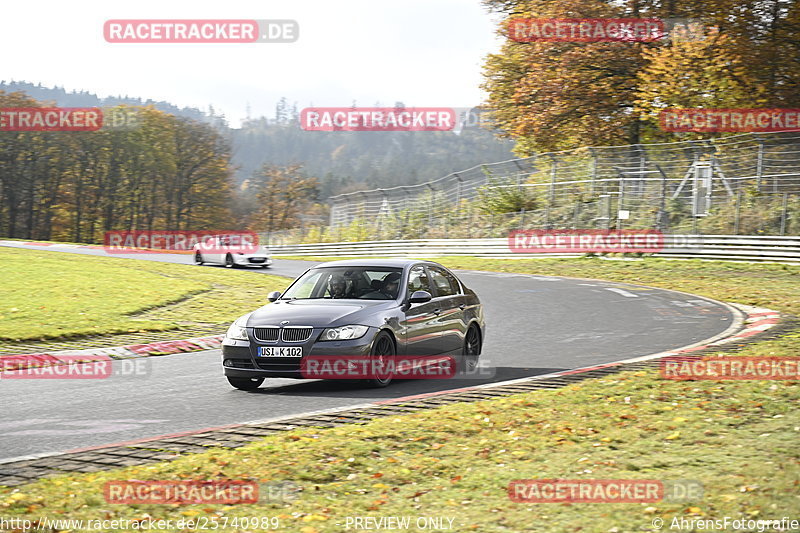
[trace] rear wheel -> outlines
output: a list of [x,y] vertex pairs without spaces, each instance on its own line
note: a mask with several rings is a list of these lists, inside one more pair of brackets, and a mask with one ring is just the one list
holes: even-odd
[[227,376],[228,383],[234,387],[241,390],[253,390],[258,389],[263,382],[265,378],[249,378],[235,377]]
[[462,351],[463,363],[463,371],[468,372],[472,372],[477,368],[481,350],[481,338],[479,328],[472,324],[468,329],[465,337]]
[[387,386],[392,382],[392,377],[388,371],[384,375],[379,369],[388,367],[392,362],[396,354],[395,344],[391,336],[385,332],[380,332],[374,341],[370,356],[373,368],[378,370],[372,378],[365,380],[365,384],[371,387],[378,388],[382,388]]
[[198,252],[196,252],[194,257],[194,261],[196,265],[203,265],[203,259],[201,254],[198,250]]

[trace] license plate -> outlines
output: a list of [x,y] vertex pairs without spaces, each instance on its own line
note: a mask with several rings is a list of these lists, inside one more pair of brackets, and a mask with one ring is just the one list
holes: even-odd
[[268,347],[260,346],[258,353],[260,357],[302,357],[302,347]]

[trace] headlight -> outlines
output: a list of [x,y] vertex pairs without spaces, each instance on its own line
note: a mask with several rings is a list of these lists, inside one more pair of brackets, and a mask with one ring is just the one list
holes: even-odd
[[249,340],[247,334],[245,326],[247,321],[252,313],[249,313],[237,319],[228,329],[225,336],[226,338],[234,340],[243,340],[245,341]]
[[323,331],[320,340],[325,341],[346,340],[359,338],[365,335],[369,328],[367,326],[357,325],[348,325],[335,328],[328,328]]

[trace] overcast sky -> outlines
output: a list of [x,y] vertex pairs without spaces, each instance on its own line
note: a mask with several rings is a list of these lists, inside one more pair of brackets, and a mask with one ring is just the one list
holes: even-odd
[[[2,13],[0,80],[26,81],[97,93],[101,96],[128,95],[206,109],[209,104],[226,115],[232,126],[238,127],[249,103],[252,116],[273,116],[276,102],[282,95],[299,106],[349,106],[355,100],[360,106],[393,105],[397,100],[416,107],[470,107],[480,104],[484,96],[479,87],[484,56],[499,49],[500,42],[495,33],[496,14],[489,14],[478,0],[404,0],[398,3],[381,0],[196,0],[74,1],[50,0],[27,2],[4,2]],[[110,19],[295,19],[300,27],[299,41],[293,43],[221,44],[109,44],[103,38],[103,23]]]

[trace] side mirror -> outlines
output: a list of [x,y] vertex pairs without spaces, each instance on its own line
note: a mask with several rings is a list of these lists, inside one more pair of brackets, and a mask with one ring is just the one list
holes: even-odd
[[409,299],[409,303],[425,303],[431,301],[432,296],[429,292],[420,290],[414,292]]
[[281,292],[277,291],[273,291],[273,292],[268,293],[267,298],[270,302],[273,302],[279,299],[281,295]]

